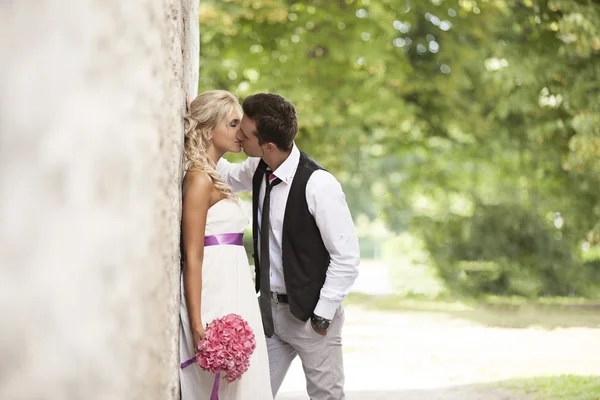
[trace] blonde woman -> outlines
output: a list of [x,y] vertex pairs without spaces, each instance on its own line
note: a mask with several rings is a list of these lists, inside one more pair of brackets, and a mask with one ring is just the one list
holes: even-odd
[[[255,334],[257,346],[250,360],[250,367],[240,380],[230,384],[222,381],[219,390],[219,400],[266,400],[273,399],[270,384],[268,358],[259,308],[246,253],[242,244],[243,233],[249,223],[249,217],[230,187],[222,181],[215,169],[215,165],[226,152],[241,152],[241,142],[236,138],[242,118],[242,111],[237,98],[227,91],[214,90],[202,93],[191,102],[185,122],[185,142],[186,172],[183,183],[182,238],[182,253],[183,261],[180,318],[180,358],[182,363],[194,356],[198,343],[204,337],[204,327],[214,319],[230,313],[238,314],[249,323]],[[212,390],[215,376],[192,363],[181,369],[180,377],[182,400],[209,399]]]

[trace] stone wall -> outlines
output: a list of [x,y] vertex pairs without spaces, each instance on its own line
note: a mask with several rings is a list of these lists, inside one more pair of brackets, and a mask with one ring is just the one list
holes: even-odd
[[178,334],[180,186],[182,171],[182,119],[185,90],[193,97],[197,91],[199,45],[197,0],[5,0],[0,3],[0,354],[0,399],[107,399],[178,399]]

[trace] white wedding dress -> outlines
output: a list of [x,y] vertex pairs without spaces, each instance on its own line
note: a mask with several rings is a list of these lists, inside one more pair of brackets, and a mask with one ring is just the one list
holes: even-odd
[[[272,400],[267,349],[259,307],[247,255],[243,246],[235,245],[213,245],[205,246],[202,270],[202,297],[201,306],[202,320],[205,325],[218,318],[230,313],[238,314],[249,323],[254,332],[256,340],[256,348],[250,359],[250,366],[240,379],[232,383],[228,383],[221,378],[219,392],[219,400]],[[238,200],[231,198],[219,201],[208,210],[206,225],[205,236],[229,233],[241,233],[249,226],[249,215]],[[180,370],[180,377],[182,400],[209,400],[212,391],[215,374],[203,370],[195,363]],[[180,359],[182,363],[194,356],[193,341],[187,313],[182,274],[181,285],[180,330]]]

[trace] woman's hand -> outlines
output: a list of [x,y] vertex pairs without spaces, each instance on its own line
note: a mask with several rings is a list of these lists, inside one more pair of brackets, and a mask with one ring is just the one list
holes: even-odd
[[198,346],[201,340],[204,338],[205,334],[205,329],[201,326],[197,328],[192,328],[193,340],[193,341],[195,352],[198,352]]

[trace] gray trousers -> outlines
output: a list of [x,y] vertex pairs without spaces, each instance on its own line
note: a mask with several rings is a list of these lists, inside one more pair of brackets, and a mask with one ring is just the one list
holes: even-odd
[[337,311],[325,337],[313,331],[310,320],[303,322],[292,315],[289,309],[289,305],[272,300],[272,310],[275,334],[270,338],[266,338],[267,342],[270,370],[271,385],[274,398],[277,393],[294,358],[298,355],[301,360],[306,379],[307,391],[311,400],[345,400],[344,387],[344,374],[341,333],[345,317],[342,305]]

